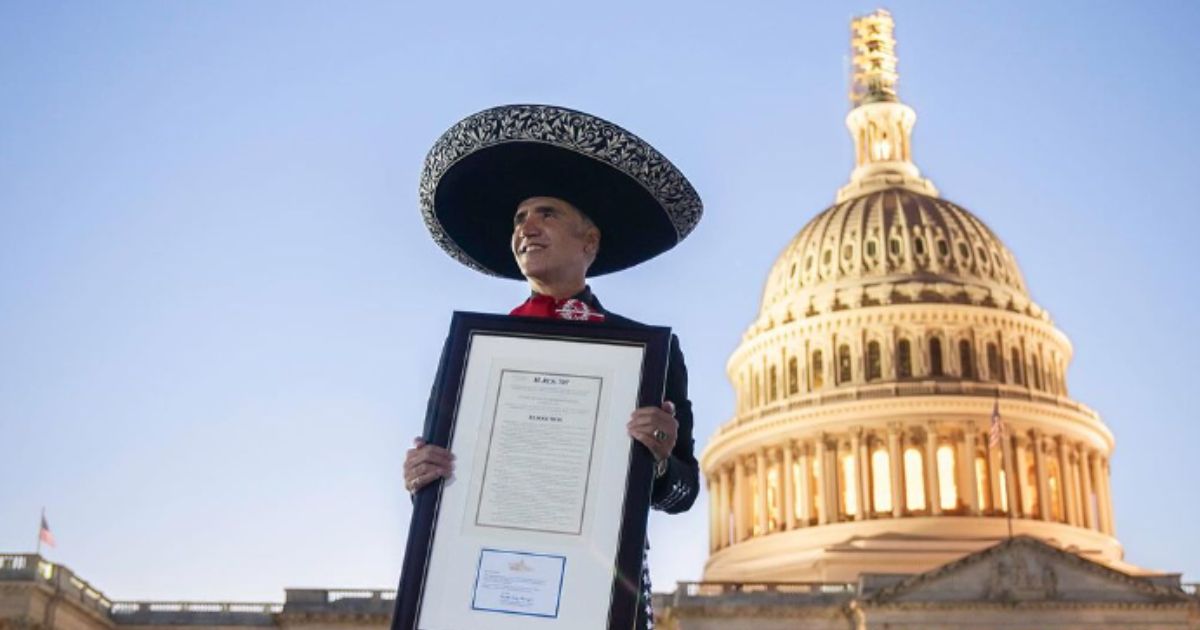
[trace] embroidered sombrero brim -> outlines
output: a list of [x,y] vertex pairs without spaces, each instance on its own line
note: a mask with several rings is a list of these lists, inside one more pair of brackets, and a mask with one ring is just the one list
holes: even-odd
[[538,195],[564,198],[588,215],[601,231],[600,251],[587,275],[596,276],[631,267],[670,249],[689,234],[702,216],[702,205],[698,194],[678,169],[646,142],[612,123],[578,111],[548,105],[509,105],[486,110],[460,121],[439,138],[427,156],[420,183],[420,210],[435,242],[453,258],[484,273],[518,279],[522,277],[510,251],[513,217],[519,202]]

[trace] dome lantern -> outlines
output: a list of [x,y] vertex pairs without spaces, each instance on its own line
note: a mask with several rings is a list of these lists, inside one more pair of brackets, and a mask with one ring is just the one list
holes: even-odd
[[856,165],[848,184],[837,192],[837,202],[885,188],[900,187],[930,196],[938,196],[938,191],[931,181],[922,177],[911,156],[911,134],[916,121],[916,111],[899,101],[898,92],[898,59],[895,52],[894,23],[889,11],[880,9],[871,14],[853,20],[851,24],[853,61],[854,66],[850,99],[854,107],[845,119],[855,145]]

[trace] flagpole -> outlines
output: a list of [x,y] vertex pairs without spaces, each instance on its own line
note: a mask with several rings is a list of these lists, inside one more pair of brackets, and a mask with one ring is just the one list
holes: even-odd
[[35,555],[40,556],[40,552],[42,543],[42,525],[45,521],[45,509],[43,505],[41,512],[41,516],[39,521],[37,541]]
[[998,498],[997,504],[1001,499],[1007,507],[1006,511],[1007,531],[1009,541],[1013,538],[1013,512],[1016,508],[1014,498],[1015,494],[1012,490],[1013,477],[1009,464],[1011,457],[1011,441],[1007,428],[1001,417],[999,408],[1000,396],[1000,391],[998,386],[995,392],[994,404],[989,435],[989,448],[994,447],[995,443],[999,442],[1001,449],[1001,462],[1004,480],[1003,496]]

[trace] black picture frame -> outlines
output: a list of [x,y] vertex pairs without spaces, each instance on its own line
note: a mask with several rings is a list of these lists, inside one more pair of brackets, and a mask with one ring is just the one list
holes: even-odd
[[[451,444],[458,422],[457,415],[467,363],[470,357],[472,339],[479,334],[538,339],[554,339],[588,343],[634,345],[644,347],[637,398],[637,406],[659,406],[664,398],[671,330],[666,327],[519,317],[456,311],[452,317],[450,329],[426,418],[426,442],[445,447]],[[651,501],[654,456],[644,445],[635,442],[630,451],[616,557],[614,558],[607,629],[633,629],[636,622],[647,521]],[[391,625],[392,630],[421,630],[418,625],[434,539],[438,534],[437,522],[442,500],[443,482],[439,480],[426,486],[415,494],[400,582]]]

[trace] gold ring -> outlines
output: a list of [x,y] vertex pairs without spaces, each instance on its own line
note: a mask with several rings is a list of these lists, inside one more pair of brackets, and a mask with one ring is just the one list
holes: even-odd
[[654,429],[653,436],[658,442],[662,442],[666,441],[667,433],[659,429]]

